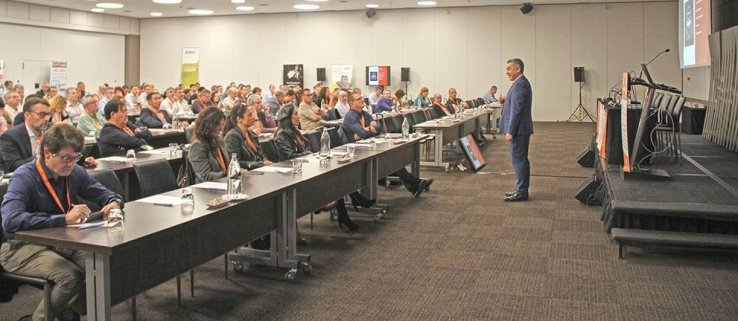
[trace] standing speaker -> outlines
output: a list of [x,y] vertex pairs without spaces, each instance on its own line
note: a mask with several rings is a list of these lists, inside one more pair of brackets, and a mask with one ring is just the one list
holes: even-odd
[[321,81],[326,81],[326,68],[317,68],[317,81],[323,82]]
[[584,82],[584,67],[574,67],[574,76],[575,82]]
[[401,70],[401,81],[405,82],[409,82],[410,80],[410,68],[408,67],[402,67]]

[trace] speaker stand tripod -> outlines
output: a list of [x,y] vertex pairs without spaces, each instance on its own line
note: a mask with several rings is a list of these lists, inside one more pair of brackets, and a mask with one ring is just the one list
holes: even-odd
[[582,103],[582,82],[579,82],[579,103],[577,107],[575,109],[570,115],[566,122],[571,122],[573,117],[574,118],[578,121],[580,122],[584,120],[585,120],[585,116],[591,120],[589,121],[595,122],[591,115],[589,113],[584,107]]

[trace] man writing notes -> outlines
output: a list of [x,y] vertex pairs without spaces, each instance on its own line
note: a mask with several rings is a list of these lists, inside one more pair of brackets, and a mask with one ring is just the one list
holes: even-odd
[[6,270],[24,275],[50,279],[54,284],[51,290],[50,311],[46,310],[44,302],[39,303],[33,315],[25,316],[20,320],[46,320],[46,315],[61,320],[79,320],[79,314],[85,314],[85,252],[58,247],[42,246],[16,240],[15,233],[21,231],[64,226],[83,222],[90,214],[90,209],[85,205],[78,205],[78,196],[91,200],[102,207],[105,220],[112,209],[120,209],[122,205],[122,197],[106,188],[88,175],[84,168],[75,164],[82,156],[81,152],[84,147],[84,137],[81,131],[67,123],[60,123],[45,132],[39,146],[40,154],[36,160],[23,165],[16,170],[10,182],[2,204],[2,224],[5,240],[0,246],[0,263]]
[[528,152],[530,137],[533,133],[533,126],[531,110],[532,106],[532,88],[527,78],[523,75],[524,69],[524,62],[516,57],[507,61],[506,74],[513,83],[504,101],[503,112],[500,121],[500,132],[505,134],[505,138],[508,143],[509,151],[513,168],[517,177],[516,190],[512,192],[506,192],[504,200],[514,202],[527,200],[530,181],[530,164],[528,158]]

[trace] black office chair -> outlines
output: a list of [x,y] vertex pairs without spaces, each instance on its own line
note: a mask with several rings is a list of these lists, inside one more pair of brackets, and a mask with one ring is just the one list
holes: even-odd
[[[95,170],[89,174],[105,187],[122,196],[124,201],[126,200],[124,189],[117,176],[113,170]],[[82,199],[82,200],[93,212],[98,211],[102,208],[92,200]]]
[[485,102],[483,98],[478,98],[475,100],[476,102],[477,107],[484,105],[485,105]]
[[671,141],[670,149],[676,159],[678,159],[681,153],[680,124],[681,110],[687,98],[680,96],[676,99],[671,99],[675,102],[669,105],[663,118],[663,122],[656,127],[659,144],[662,149],[667,146],[667,138],[671,136]]
[[320,141],[322,133],[322,131],[320,130],[314,130],[316,131],[309,132],[305,134],[305,138],[307,139],[310,146],[310,151],[313,152],[319,152],[321,147],[321,143]]
[[281,159],[272,140],[271,140],[260,143],[261,147],[264,152],[265,156],[271,161],[276,163],[277,162],[281,161]]
[[184,131],[187,143],[191,143],[193,141],[194,131],[194,123],[184,128]]
[[402,129],[396,125],[395,121],[393,121],[394,116],[390,117],[386,117],[387,116],[386,114],[384,118],[376,120],[384,127],[384,131],[387,133],[396,133],[400,131]]
[[332,127],[334,128],[329,128],[328,131],[330,138],[331,144],[331,148],[334,148],[343,145],[343,143],[339,133],[338,132],[339,127]]

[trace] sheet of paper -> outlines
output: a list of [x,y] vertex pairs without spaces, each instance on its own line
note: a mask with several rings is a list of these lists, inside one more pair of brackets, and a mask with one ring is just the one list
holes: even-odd
[[211,190],[217,190],[226,191],[227,189],[227,183],[211,182],[205,182],[197,184],[190,186],[192,187]]
[[156,205],[169,206],[173,206],[180,205],[182,202],[180,197],[175,196],[157,195],[152,196],[137,200],[139,202],[151,203]]
[[125,157],[119,156],[113,156],[109,157],[99,158],[98,161],[102,161],[117,162],[126,162],[129,160]]
[[140,153],[156,155],[169,155],[170,152],[168,148],[164,149],[156,149],[148,151],[141,151]]
[[293,171],[293,168],[278,167],[270,166],[264,166],[253,170],[256,171],[265,172],[284,173],[288,173]]

